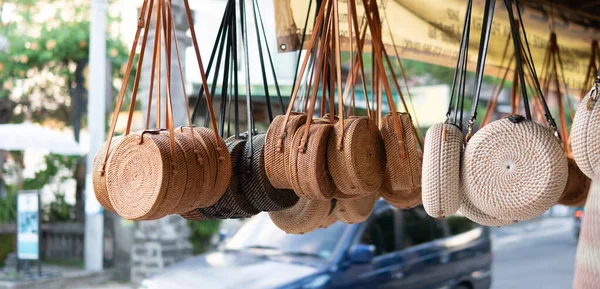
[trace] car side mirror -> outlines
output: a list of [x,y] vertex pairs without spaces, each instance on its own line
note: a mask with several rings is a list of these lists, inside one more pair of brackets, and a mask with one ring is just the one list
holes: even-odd
[[358,244],[352,246],[348,251],[348,257],[351,262],[355,264],[367,264],[371,262],[374,257],[375,251],[375,246],[371,245]]

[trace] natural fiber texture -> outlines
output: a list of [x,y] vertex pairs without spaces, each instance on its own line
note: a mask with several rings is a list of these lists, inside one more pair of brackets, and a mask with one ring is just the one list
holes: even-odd
[[283,115],[277,116],[272,122],[267,132],[264,147],[264,155],[265,171],[268,178],[273,187],[279,189],[292,189],[288,176],[289,160],[290,153],[292,150],[291,143],[296,132],[299,127],[306,122],[306,115],[292,113],[286,126],[286,136],[284,137],[282,147],[280,151],[277,151],[277,143],[280,136],[280,131],[284,121],[285,116]]
[[329,124],[312,124],[310,128],[305,152],[301,152],[299,148],[304,130],[304,125],[297,130],[296,134],[293,139],[293,150],[290,156],[290,169],[291,183],[294,190],[299,197],[303,198],[319,200],[330,200],[335,192],[336,188],[334,183],[328,170],[326,154],[329,136],[333,126]]
[[[107,210],[111,212],[115,212],[115,211],[110,201],[109,195],[106,186],[106,181],[105,174],[101,174],[102,166],[102,162],[103,162],[106,150],[106,141],[96,154],[93,161],[92,176],[93,185],[94,191],[96,198],[102,207]],[[120,136],[118,137],[114,137],[111,143],[109,150],[109,157],[115,149],[121,142],[123,138]]]
[[174,210],[174,213],[185,213],[195,208],[194,206],[198,196],[202,195],[201,189],[203,181],[203,161],[202,156],[206,157],[206,153],[205,150],[203,155],[199,152],[204,150],[198,142],[193,140],[193,136],[189,132],[186,134],[180,132],[176,132],[175,135],[176,142],[180,145],[183,150],[187,175],[184,193],[179,202]]
[[288,209],[275,212],[268,212],[274,224],[282,230],[291,234],[305,234],[321,227],[324,225],[324,221],[329,215],[331,208],[331,200],[312,200],[300,198],[296,205]]
[[347,224],[353,224],[362,222],[366,220],[372,212],[376,202],[379,198],[379,193],[375,192],[353,199],[338,200],[336,205],[335,214],[338,219],[343,222]]
[[187,220],[192,221],[202,221],[211,219],[207,217],[206,217],[196,210],[192,210],[192,211],[182,214],[180,216]]
[[[217,162],[218,162],[216,150],[210,139],[211,137],[205,134],[201,134],[194,130],[194,135],[197,141],[200,145],[200,153],[204,152],[202,175],[203,181],[200,188],[197,188],[200,192],[193,204],[193,208],[201,208],[213,205],[220,199],[221,195],[213,193],[213,189],[217,176]],[[186,135],[189,135],[190,127],[182,127],[181,132]]]
[[422,193],[423,206],[428,214],[432,217],[442,219],[457,212],[460,207],[461,202],[460,177],[460,168],[461,156],[463,145],[463,136],[461,131],[458,127],[448,124],[440,123],[434,125],[428,130],[425,138],[425,142],[423,160]]
[[572,158],[568,158],[568,165],[569,175],[565,189],[558,202],[560,204],[567,206],[571,206],[578,207],[585,203],[587,199],[589,190],[591,185],[591,180],[581,171]]
[[[140,145],[139,135],[129,135],[124,137],[119,147],[110,155],[107,166],[111,169],[106,171],[106,183],[112,205],[117,213],[124,218],[132,220],[146,220],[158,210],[167,195],[169,179],[172,173],[171,160],[168,150],[169,142],[168,137],[160,135],[153,137],[143,135],[143,141]],[[169,212],[160,212],[165,215]]]
[[600,283],[600,174],[594,178],[590,191],[588,199],[586,203],[579,236],[575,266],[574,289],[596,289]]
[[408,190],[403,190],[395,191],[391,189],[390,183],[385,181],[379,191],[381,195],[388,203],[397,208],[402,209],[411,209],[421,204],[422,200],[422,188],[418,187]]
[[[388,114],[383,118],[381,126],[381,133],[384,141],[387,158],[387,175],[389,178],[388,182],[391,184],[391,188],[396,191],[412,189],[421,186],[421,179],[422,163],[417,148],[417,141],[414,133],[412,121],[410,115],[405,113],[400,113],[399,116],[403,136],[398,136],[394,127],[395,118]],[[400,138],[404,140],[404,146],[406,155],[402,158],[399,142]]]
[[327,228],[329,227],[338,221],[338,219],[335,213],[335,212],[337,208],[337,200],[332,198],[331,203],[330,211],[327,217],[323,220],[319,226],[319,228]]
[[[230,156],[228,151],[227,146],[224,141],[211,130],[207,128],[197,127],[199,128],[194,128],[194,130],[205,137],[209,139],[216,151],[214,157],[218,159],[216,159],[216,174],[214,186],[213,186],[211,191],[214,198],[218,200],[222,196],[229,185],[231,176],[231,163]],[[221,157],[219,160],[219,156]]]
[[381,186],[385,173],[386,165],[385,150],[380,132],[374,122],[365,117],[351,118],[344,121],[344,134],[342,151],[338,149],[338,140],[341,133],[340,125],[334,125],[334,129],[329,138],[327,152],[327,156],[329,171],[334,182],[339,191],[347,195],[363,196],[377,191]]
[[[298,198],[293,190],[285,189],[279,190],[274,188],[269,181],[265,171],[264,160],[264,154],[265,134],[259,134],[252,137],[253,151],[251,154],[250,142],[247,142],[244,149],[244,155],[240,160],[239,166],[240,168],[240,182],[242,190],[253,207],[261,211],[277,211],[289,208],[297,202]],[[246,159],[251,155],[251,160]]]
[[600,157],[600,137],[597,132],[600,125],[600,107],[591,98],[591,94],[593,90],[584,97],[579,106],[573,121],[571,132],[571,145],[573,152],[574,159],[581,170],[584,173],[590,178],[594,176]]
[[190,214],[193,216],[194,212],[198,215],[210,219],[229,219],[247,218],[259,213],[261,211],[252,206],[244,192],[240,187],[240,164],[244,159],[244,148],[247,140],[235,140],[227,143],[231,161],[232,175],[229,187],[217,203],[209,207],[196,209],[196,210]]
[[493,122],[475,133],[469,142],[464,153],[462,182],[465,194],[472,204],[488,215],[505,220],[526,220],[539,216],[557,203],[565,188],[568,175],[568,169],[567,160],[560,142],[555,136],[551,129],[527,120],[515,124],[508,119],[501,119]]
[[460,213],[470,220],[483,226],[498,227],[506,226],[518,222],[515,220],[503,220],[495,218],[486,214],[473,205],[467,198],[463,196],[463,201],[459,210]]

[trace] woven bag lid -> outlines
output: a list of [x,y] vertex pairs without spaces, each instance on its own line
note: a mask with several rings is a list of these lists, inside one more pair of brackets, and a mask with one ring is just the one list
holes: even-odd
[[332,178],[328,170],[326,154],[329,136],[333,125],[327,124],[316,123],[311,125],[308,136],[308,140],[305,151],[301,153],[300,146],[304,131],[304,125],[297,131],[293,139],[293,150],[290,156],[290,169],[291,183],[294,190],[299,197],[303,198],[319,200],[330,200],[335,192],[336,188]]
[[583,203],[584,204],[588,196],[589,190],[591,185],[591,181],[579,168],[575,162],[572,158],[567,158],[568,162],[569,170],[569,175],[565,189],[563,193],[560,198],[558,203],[567,206],[578,206]]
[[473,205],[488,215],[505,220],[524,220],[537,217],[556,204],[564,191],[568,176],[568,167],[566,158],[560,142],[555,136],[552,130],[539,124],[526,120],[522,117],[513,117],[495,121],[479,130],[470,140],[465,150],[463,163],[462,180],[465,195]]
[[244,148],[247,140],[234,140],[227,143],[231,161],[232,174],[229,187],[217,203],[209,207],[203,208],[198,208],[197,211],[208,218],[215,219],[224,219],[229,218],[233,219],[249,217],[259,213],[261,211],[252,206],[247,197],[241,189],[240,184],[240,168],[239,166],[244,157]]
[[114,150],[108,160],[107,166],[111,169],[106,171],[106,184],[111,202],[117,213],[124,218],[131,220],[141,220],[148,219],[158,211],[167,194],[169,180],[172,173],[171,157],[168,149],[169,145],[168,137],[160,135],[151,136],[144,134],[142,143],[139,135],[128,135],[124,137],[118,149]]
[[[94,191],[96,198],[102,207],[107,210],[111,212],[115,212],[115,211],[110,201],[109,195],[106,187],[106,183],[105,174],[102,174],[102,162],[104,158],[106,150],[106,141],[98,151],[95,156],[93,161],[92,176],[93,185]],[[112,139],[111,145],[109,150],[109,156],[120,143],[124,139],[120,136]]]
[[360,223],[366,220],[372,212],[376,202],[379,198],[379,193],[375,192],[361,196],[357,198],[351,199],[338,200],[336,205],[335,214],[338,219],[343,222],[347,224],[351,224]]
[[207,156],[206,151],[189,131],[187,133],[183,133],[180,131],[176,131],[175,136],[176,140],[183,150],[187,172],[186,186],[182,197],[174,210],[175,213],[185,213],[195,208],[195,203],[203,193],[201,190],[202,188],[204,176],[204,160]]
[[292,207],[288,209],[274,212],[269,212],[269,215],[275,225],[285,232],[292,234],[305,234],[323,226],[324,221],[330,214],[332,204],[330,200],[312,200],[300,198],[298,202]]
[[470,220],[474,222],[484,226],[497,227],[501,227],[513,224],[518,222],[515,220],[502,220],[488,215],[483,212],[473,205],[468,199],[463,197],[463,201],[459,210],[460,213]]
[[[285,189],[279,190],[274,188],[269,181],[265,171],[264,154],[265,134],[259,134],[252,137],[252,153],[250,142],[246,143],[243,156],[239,161],[239,168],[241,189],[249,202],[257,209],[264,212],[283,210],[292,206],[299,200],[293,190]],[[251,160],[246,158],[251,155]]]
[[306,114],[291,113],[286,128],[286,135],[283,140],[281,150],[277,151],[277,143],[280,136],[281,127],[283,124],[285,117],[284,115],[277,116],[272,122],[267,132],[265,142],[264,154],[265,172],[272,186],[278,189],[292,189],[288,176],[289,159],[293,137],[300,126],[306,122]]
[[180,214],[180,216],[189,221],[201,221],[208,220],[212,219],[203,215],[196,209],[193,210],[185,213],[184,214]]
[[383,185],[379,190],[379,192],[386,202],[395,207],[401,209],[411,209],[421,204],[422,200],[422,188],[418,187],[408,190],[403,190],[395,191],[391,189],[389,182],[384,181]]
[[[417,143],[411,118],[409,114],[403,113],[398,113],[403,135],[398,136],[394,127],[394,117],[389,114],[383,117],[381,128],[381,132],[385,146],[387,158],[387,175],[392,189],[397,191],[402,190],[406,190],[421,186],[421,178],[422,162],[417,147]],[[404,140],[405,155],[403,158],[399,143],[400,139]]]
[[385,150],[380,132],[374,122],[365,117],[353,117],[344,121],[344,129],[343,150],[338,150],[338,141],[340,133],[340,125],[334,125],[334,129],[329,138],[328,145],[327,156],[329,171],[337,189],[345,195],[354,195],[361,196],[375,192],[381,187],[385,173],[386,165]]
[[570,140],[574,159],[581,170],[584,173],[590,178],[594,177],[595,168],[593,165],[591,160],[597,158],[600,148],[600,138],[598,138],[597,133],[590,133],[598,130],[597,123],[592,122],[592,115],[596,114],[596,120],[600,115],[600,109],[596,103],[591,97],[594,90],[593,88],[582,100],[576,112],[571,130],[571,135]]
[[[209,139],[216,151],[214,155],[216,166],[216,172],[217,172],[214,185],[211,190],[214,197],[218,200],[222,196],[229,185],[231,176],[231,161],[227,146],[224,141],[211,130],[207,128],[199,127],[194,128],[195,131]],[[219,154],[222,157],[219,160]]]
[[423,160],[422,191],[422,199],[424,208],[429,215],[435,218],[442,219],[457,212],[461,205],[460,172],[461,157],[463,146],[463,135],[460,129],[454,125],[439,123],[432,126],[427,132],[425,142]]

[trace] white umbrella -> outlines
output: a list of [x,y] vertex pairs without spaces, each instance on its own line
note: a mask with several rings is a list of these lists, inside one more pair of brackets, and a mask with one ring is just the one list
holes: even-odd
[[26,121],[20,124],[4,124],[0,125],[0,150],[15,151],[19,151],[31,149],[36,149],[45,150],[51,153],[63,155],[81,155],[81,151],[78,143],[74,140],[72,136],[44,127]]

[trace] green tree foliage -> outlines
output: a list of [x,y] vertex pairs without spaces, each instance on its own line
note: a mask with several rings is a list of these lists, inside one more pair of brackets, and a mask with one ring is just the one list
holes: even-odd
[[194,254],[200,254],[206,252],[210,247],[210,241],[213,235],[219,232],[220,220],[205,220],[207,221],[188,222],[191,232],[190,240],[194,247]]

